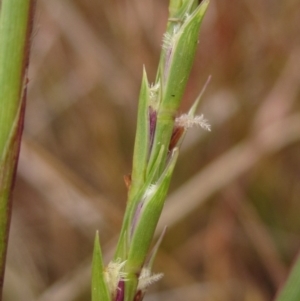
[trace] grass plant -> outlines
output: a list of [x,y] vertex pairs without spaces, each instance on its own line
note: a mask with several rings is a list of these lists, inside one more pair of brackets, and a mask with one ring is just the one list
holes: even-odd
[[152,267],[157,247],[149,255],[149,250],[160,215],[162,211],[182,140],[188,128],[194,125],[198,125],[210,131],[210,126],[202,116],[194,116],[202,92],[187,115],[178,116],[178,109],[183,95],[193,62],[198,41],[200,28],[203,18],[208,6],[208,1],[204,1],[199,6],[196,0],[181,1],[171,0],[169,6],[169,17],[166,33],[164,34],[162,50],[156,78],[154,83],[149,83],[145,69],[143,73],[140,95],[137,126],[133,160],[132,175],[127,179],[128,191],[128,197],[127,206],[117,248],[113,260],[104,268],[98,239],[96,236],[93,266],[92,295],[92,301],[124,301],[142,300],[148,286],[162,277],[162,274],[153,274]]
[[[93,259],[92,288],[92,301],[141,301],[146,293],[148,286],[160,279],[163,274],[156,274],[152,272],[153,263],[157,250],[166,230],[164,230],[153,250],[149,253],[150,247],[156,227],[164,205],[168,189],[177,159],[181,143],[188,128],[194,125],[198,125],[205,129],[210,131],[210,126],[203,116],[195,116],[196,109],[202,94],[201,92],[188,114],[178,116],[178,110],[187,83],[194,58],[201,24],[208,6],[208,1],[204,1],[198,6],[198,1],[190,0],[183,1],[177,0],[171,0],[169,6],[169,15],[166,34],[164,34],[161,54],[156,78],[154,83],[149,83],[145,69],[144,68],[139,99],[139,107],[133,161],[132,174],[126,178],[126,182],[128,190],[128,200],[122,227],[114,258],[108,265],[104,267],[98,233],[96,234]],[[279,295],[277,301],[296,301],[299,296],[298,284],[299,264],[296,265],[286,286]]]

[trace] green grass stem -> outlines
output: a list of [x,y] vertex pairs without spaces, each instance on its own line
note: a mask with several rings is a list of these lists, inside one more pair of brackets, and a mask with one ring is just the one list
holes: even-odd
[[32,26],[32,16],[34,9],[34,0],[3,0],[1,5],[0,24],[0,299],[1,301],[8,235],[9,225],[11,213],[11,203],[10,199],[16,167],[22,131],[25,106],[25,100],[24,81],[27,79],[25,75],[28,63],[29,47],[29,39]]

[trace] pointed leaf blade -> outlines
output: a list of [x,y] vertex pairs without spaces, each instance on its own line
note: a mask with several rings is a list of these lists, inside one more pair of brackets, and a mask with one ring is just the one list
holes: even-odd
[[111,301],[110,295],[104,276],[104,269],[101,249],[100,244],[98,230],[96,233],[94,244],[93,258],[92,265],[92,301]]

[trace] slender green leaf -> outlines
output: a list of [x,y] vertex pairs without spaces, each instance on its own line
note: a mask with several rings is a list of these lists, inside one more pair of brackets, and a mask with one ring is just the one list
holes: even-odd
[[149,154],[149,120],[148,116],[149,96],[149,85],[145,69],[143,69],[143,75],[139,99],[139,103],[137,125],[133,161],[132,180],[129,188],[128,201],[125,214],[121,231],[114,258],[115,259],[125,260],[127,254],[126,241],[127,237],[126,233],[130,219],[131,213],[134,209],[142,194],[141,189],[144,185],[145,179],[145,172],[147,164],[147,158]]
[[94,248],[92,266],[92,301],[111,301],[109,290],[108,290],[104,276],[104,268],[101,249],[99,239],[99,235],[97,230],[94,243]]
[[149,154],[149,119],[148,115],[149,109],[149,85],[145,69],[143,69],[143,75],[141,89],[139,97],[139,103],[136,134],[134,149],[133,164],[132,175],[131,179],[132,179],[130,190],[130,195],[135,195],[137,190],[144,184],[147,161]]
[[32,17],[34,9],[34,0],[2,0],[0,16],[0,296],[2,289],[3,279],[8,236],[8,232],[11,212],[11,203],[10,199],[16,167],[22,131],[25,106],[25,94],[23,87],[29,54],[29,38],[32,27]]

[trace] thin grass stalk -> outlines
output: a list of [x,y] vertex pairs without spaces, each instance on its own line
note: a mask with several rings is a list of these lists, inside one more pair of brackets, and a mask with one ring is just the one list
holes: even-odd
[[[102,268],[102,254],[97,241],[95,241],[93,266],[92,289],[92,301],[142,301],[148,286],[160,279],[162,274],[153,274],[152,269],[153,261],[164,232],[151,253],[150,248],[155,230],[163,208],[171,179],[178,156],[181,143],[188,128],[197,125],[209,131],[210,128],[203,116],[195,116],[195,111],[201,95],[196,99],[195,104],[188,113],[177,117],[179,107],[184,93],[196,52],[201,24],[208,6],[208,0],[203,1],[200,5],[197,0],[171,0],[169,7],[169,17],[156,78],[154,83],[150,84],[144,67],[139,100],[138,118],[134,152],[132,174],[127,180],[128,190],[128,201],[118,244],[113,259],[106,268]],[[95,264],[103,272],[95,273]],[[98,290],[94,287],[102,287],[106,283],[106,289]]]
[[35,0],[2,0],[0,19],[0,300],[2,300],[2,293],[9,228],[11,215],[12,201],[12,193],[17,164],[24,119],[26,93],[27,69],[29,60],[30,38],[32,27],[32,23],[35,4]]

